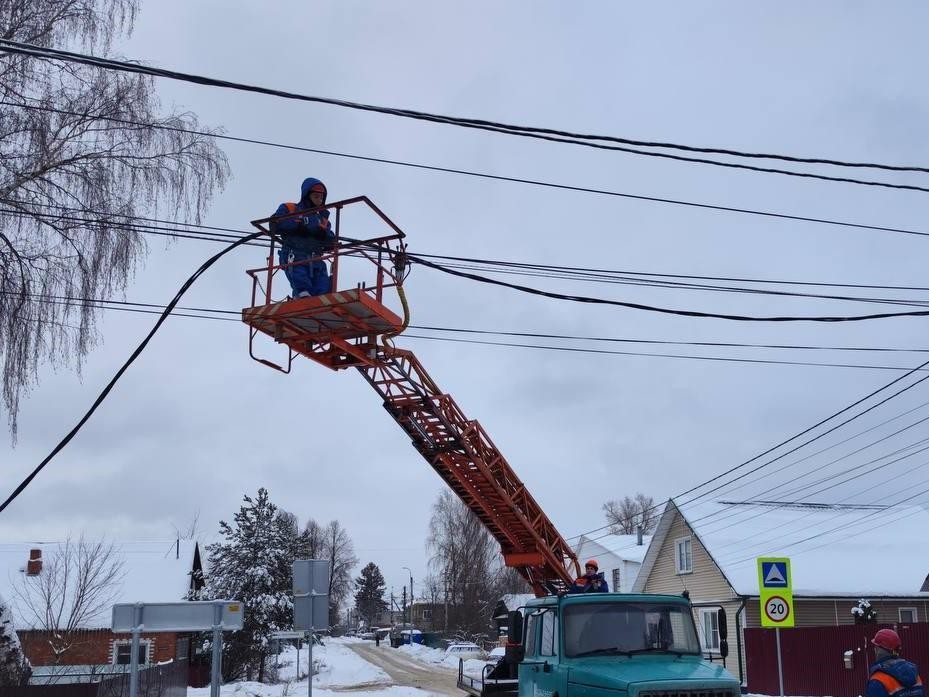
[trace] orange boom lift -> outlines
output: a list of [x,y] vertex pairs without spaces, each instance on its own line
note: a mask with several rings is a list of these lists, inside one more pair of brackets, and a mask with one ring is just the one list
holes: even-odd
[[[249,325],[249,355],[266,366],[289,373],[295,356],[303,356],[334,370],[356,368],[380,396],[387,411],[411,439],[413,446],[482,522],[500,544],[506,566],[516,568],[539,596],[565,589],[580,574],[577,558],[479,423],[467,417],[449,394],[443,392],[411,351],[395,347],[390,339],[404,331],[410,319],[403,284],[408,268],[404,241],[405,233],[364,195],[325,205],[335,220],[336,249],[321,258],[331,263],[333,292],[319,296],[274,301],[271,293],[275,281],[289,290],[280,265],[275,263],[276,241],[269,230],[270,217],[251,222],[272,237],[266,266],[246,271],[252,278],[251,306],[242,310],[242,320]],[[280,364],[255,355],[255,340],[260,332],[288,348],[287,360]],[[342,220],[351,211],[355,229],[375,229],[379,234],[362,240],[341,236]],[[385,292],[397,296],[403,317],[385,305]]]

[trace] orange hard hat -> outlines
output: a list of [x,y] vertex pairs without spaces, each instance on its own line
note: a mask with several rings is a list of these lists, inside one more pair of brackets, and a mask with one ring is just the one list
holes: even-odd
[[585,568],[588,567],[592,567],[597,570],[599,570],[599,566],[597,560],[593,559],[590,559],[585,562]]
[[903,646],[898,633],[891,629],[880,629],[874,636],[870,643],[876,646],[892,652],[898,651]]

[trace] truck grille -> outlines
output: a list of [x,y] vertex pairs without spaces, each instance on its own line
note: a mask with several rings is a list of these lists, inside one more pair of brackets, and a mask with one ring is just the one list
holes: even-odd
[[732,692],[728,690],[683,691],[652,691],[643,691],[639,693],[639,697],[734,697]]

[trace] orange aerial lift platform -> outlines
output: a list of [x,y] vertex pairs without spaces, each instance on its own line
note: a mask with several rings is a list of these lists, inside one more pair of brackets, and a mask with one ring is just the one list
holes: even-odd
[[[323,295],[291,299],[283,265],[275,263],[278,243],[270,228],[270,217],[251,222],[270,237],[267,265],[246,271],[252,278],[251,306],[242,310],[242,320],[249,325],[249,354],[264,365],[288,373],[296,356],[306,357],[334,370],[356,368],[380,396],[387,411],[408,435],[416,449],[487,528],[500,544],[506,566],[516,568],[539,596],[565,589],[581,573],[575,555],[478,422],[467,418],[451,396],[441,390],[412,352],[395,346],[391,340],[407,327],[410,315],[403,284],[409,270],[403,231],[366,197],[360,196],[319,207],[329,210],[336,239],[335,248],[320,258],[331,265],[332,292]],[[256,340],[260,333],[287,347],[287,359],[279,363],[256,355]],[[364,239],[342,235],[344,218],[352,218],[350,230],[375,231]],[[388,300],[401,307],[396,311],[386,305]]]

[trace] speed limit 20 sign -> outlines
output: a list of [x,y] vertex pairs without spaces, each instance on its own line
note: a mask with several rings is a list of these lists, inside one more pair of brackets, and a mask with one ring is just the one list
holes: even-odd
[[794,614],[790,562],[789,558],[757,558],[758,567],[761,621],[763,627],[793,627],[795,623]]

